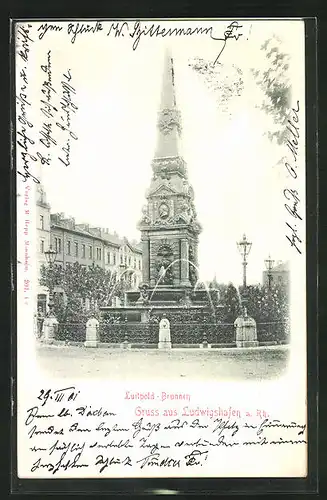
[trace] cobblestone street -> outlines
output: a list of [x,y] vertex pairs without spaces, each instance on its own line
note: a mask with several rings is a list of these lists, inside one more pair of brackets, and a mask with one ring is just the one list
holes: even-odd
[[212,379],[229,380],[246,379],[250,380],[265,379],[271,379],[279,376],[287,369],[289,351],[287,346],[280,346],[240,349],[233,348],[215,349],[174,349],[166,351],[154,349],[141,349],[125,350],[118,348],[88,348],[76,346],[48,346],[40,344],[37,349],[37,360],[42,371],[53,377],[104,378],[115,380],[156,379],[175,379],[180,377],[189,380],[197,380]]

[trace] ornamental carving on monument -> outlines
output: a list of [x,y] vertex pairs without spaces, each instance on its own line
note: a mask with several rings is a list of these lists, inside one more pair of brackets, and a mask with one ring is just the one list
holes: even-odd
[[159,211],[158,209],[160,219],[167,220],[169,217],[170,212],[168,204],[166,202],[162,202],[159,207]]
[[157,261],[156,270],[157,268],[157,275],[158,283],[161,284],[173,284],[174,277],[170,259],[164,258]]
[[174,157],[156,158],[152,161],[152,167],[154,174],[153,179],[157,179],[159,175],[161,179],[165,179],[169,180],[171,176],[170,174],[174,172],[179,172],[185,179],[187,175],[185,167],[185,162],[182,157],[178,156],[172,156]]
[[164,109],[158,113],[158,128],[160,132],[166,135],[172,132],[175,126],[177,129],[179,134],[181,134],[181,112],[176,109]]
[[149,210],[147,205],[144,205],[142,208],[142,217],[140,223],[143,224],[150,224],[151,222],[151,220],[149,216]]
[[149,300],[149,286],[147,283],[143,283],[143,284],[139,286],[140,294],[139,301],[143,303],[143,304],[147,304]]
[[163,169],[170,167],[176,168],[180,168],[185,166],[185,162],[181,156],[170,156],[172,157],[168,157],[154,158],[152,162],[152,166],[157,168],[156,169],[156,170],[160,168]]
[[173,256],[173,252],[172,247],[168,244],[166,240],[164,240],[163,244],[159,246],[157,253],[157,255],[163,257],[167,258]]
[[179,213],[174,217],[174,219],[175,223],[182,224],[189,224],[193,221],[194,217],[194,214],[192,206],[186,202],[185,202],[181,205]]
[[190,198],[192,199],[190,200],[194,200],[194,191],[192,187],[193,186],[190,186],[187,180],[184,180],[183,183],[183,194]]
[[197,270],[195,266],[196,265],[195,260],[195,254],[194,249],[191,245],[189,248],[189,279],[192,285],[195,285],[198,279],[198,275]]
[[199,222],[195,221],[194,220],[191,224],[191,229],[192,229],[194,233],[200,233],[202,231],[202,227]]

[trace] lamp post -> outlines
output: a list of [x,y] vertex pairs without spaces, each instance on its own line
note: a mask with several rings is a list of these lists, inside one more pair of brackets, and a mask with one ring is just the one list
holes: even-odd
[[273,268],[274,264],[274,260],[272,260],[270,254],[268,257],[264,262],[267,270],[268,284],[268,289],[270,290],[271,288],[272,274],[271,272]]
[[245,234],[243,234],[243,237],[241,241],[237,242],[237,246],[240,253],[242,257],[243,275],[243,283],[242,304],[243,314],[246,315],[247,293],[246,287],[247,287],[246,275],[247,259],[248,256],[250,252],[252,245],[252,243],[248,241]]
[[250,252],[252,246],[251,242],[247,241],[246,235],[244,233],[242,240],[237,243],[237,246],[240,253],[243,259],[242,258],[243,274],[243,284],[244,290],[246,287],[246,276],[247,258]]
[[274,265],[274,260],[272,260],[270,254],[268,257],[264,262],[267,270],[268,286],[268,319],[269,319],[268,323],[268,327],[269,337],[271,336],[271,289],[272,274],[271,272]]
[[[49,265],[50,269],[50,271],[52,271],[54,263],[55,263],[57,255],[57,251],[53,250],[51,244],[49,249],[50,250],[48,250],[44,252],[46,260]],[[49,287],[49,299],[48,306],[49,310],[48,315],[49,317],[53,316],[53,307],[54,309],[53,295],[54,285],[52,275],[51,277]]]

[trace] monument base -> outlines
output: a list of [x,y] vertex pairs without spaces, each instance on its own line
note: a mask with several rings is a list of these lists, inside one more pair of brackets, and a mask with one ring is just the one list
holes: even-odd
[[121,343],[120,346],[123,349],[131,349],[131,344],[126,341],[125,341]]
[[98,342],[96,341],[85,341],[84,344],[85,347],[96,348],[98,346]]
[[158,343],[158,349],[171,349],[172,347],[172,346],[171,342],[167,341],[162,341]]
[[43,338],[42,340],[41,338],[42,343],[49,345],[53,345],[55,341],[55,338]]
[[257,341],[236,341],[236,347],[244,348],[251,347],[257,347],[259,346],[259,342]]

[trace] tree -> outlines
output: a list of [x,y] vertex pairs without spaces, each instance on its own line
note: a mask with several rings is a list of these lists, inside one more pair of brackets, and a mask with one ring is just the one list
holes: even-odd
[[[262,44],[261,49],[263,56],[263,63],[262,68],[251,68],[250,70],[255,82],[263,93],[263,101],[258,100],[257,107],[272,117],[271,129],[267,134],[270,139],[276,140],[279,145],[284,142],[288,132],[286,128],[290,106],[291,84],[289,72],[290,62],[290,56],[282,50],[282,41],[274,35]],[[205,83],[207,87],[214,95],[220,111],[231,114],[234,105],[238,106],[238,98],[242,95],[244,88],[243,70],[234,64],[216,64],[212,61],[197,57],[189,61],[189,65]]]
[[221,296],[221,302],[224,307],[224,311],[222,320],[226,323],[234,323],[235,319],[239,316],[241,312],[241,308],[240,299],[239,293],[235,286],[231,283],[229,283]]
[[245,291],[243,287],[240,287],[240,294],[245,300],[247,311],[249,316],[253,317],[257,322],[262,322],[262,313],[263,309],[262,294],[262,290],[260,285],[248,285]]
[[[83,321],[91,313],[97,314],[100,306],[110,305],[111,299],[115,296],[120,296],[124,289],[120,283],[116,283],[116,273],[106,270],[94,264],[88,267],[83,266],[77,262],[63,269],[60,265],[46,266],[41,267],[41,273],[40,284],[48,288],[60,287],[63,291],[66,299],[63,304],[57,296],[54,301],[55,313],[60,321],[70,322]],[[85,311],[85,301],[87,298],[90,303],[90,312]]]
[[[257,323],[264,323],[279,322],[281,323],[287,321],[289,312],[289,303],[288,290],[283,285],[275,284],[270,287],[258,285],[251,285],[247,287],[246,300],[246,305],[249,316],[253,317]],[[242,288],[240,293],[244,295]]]
[[284,322],[287,320],[289,313],[289,303],[288,290],[284,286],[277,284],[273,284],[270,288],[267,286],[262,287],[262,318],[263,322]]
[[214,95],[221,112],[228,112],[231,110],[232,102],[237,103],[234,99],[242,95],[244,87],[243,73],[241,69],[234,64],[230,65],[222,64],[216,64],[212,61],[206,60],[202,58],[196,57],[189,61],[189,65],[200,77],[205,83],[207,87]]
[[290,60],[289,55],[282,51],[281,41],[278,37],[275,36],[265,41],[261,48],[265,56],[265,65],[263,69],[256,69],[252,68],[251,71],[257,84],[263,92],[264,96],[264,100],[259,107],[272,117],[275,125],[275,130],[269,131],[268,136],[271,140],[276,139],[278,144],[282,144],[285,140],[286,136],[288,132],[286,128],[290,106],[291,90],[291,84],[289,76],[289,71]]

